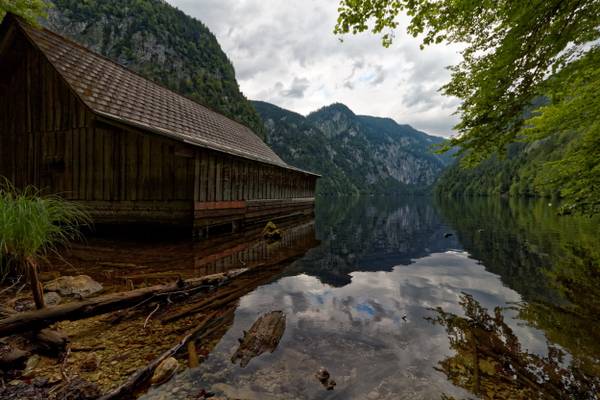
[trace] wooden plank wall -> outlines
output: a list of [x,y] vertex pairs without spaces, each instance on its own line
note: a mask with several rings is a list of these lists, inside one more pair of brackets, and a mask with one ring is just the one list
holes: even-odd
[[270,165],[239,158],[225,154],[207,150],[198,150],[197,159],[199,181],[196,185],[195,202],[220,202],[224,201],[290,199],[314,197],[316,177],[299,172]]

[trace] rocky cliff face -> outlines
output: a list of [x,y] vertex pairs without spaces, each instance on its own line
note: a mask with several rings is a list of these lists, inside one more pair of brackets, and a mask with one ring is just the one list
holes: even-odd
[[249,126],[260,136],[264,137],[262,121],[250,103],[239,90],[233,66],[219,45],[215,37],[204,24],[161,0],[138,1],[134,0],[52,0],[54,5],[49,12],[49,18],[41,22],[52,30],[68,37],[166,87],[212,108]]
[[267,133],[267,141],[285,161],[298,167],[315,171],[323,175],[319,188],[319,193],[401,193],[419,191],[431,185],[448,163],[448,157],[432,154],[433,147],[442,142],[441,138],[428,135],[407,125],[400,125],[391,119],[356,115],[346,105],[334,104],[320,109],[305,117],[264,102],[254,102],[255,107],[265,122]]

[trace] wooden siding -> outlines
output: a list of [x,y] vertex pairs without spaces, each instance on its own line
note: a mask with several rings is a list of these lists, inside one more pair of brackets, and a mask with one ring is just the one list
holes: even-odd
[[239,219],[264,217],[311,208],[316,176],[245,159],[179,142],[169,138],[118,123],[94,114],[80,100],[44,56],[17,32],[0,55],[0,88],[3,94],[0,99],[0,175],[6,177],[18,187],[34,185],[48,193],[58,193],[65,198],[86,204],[98,222],[173,222],[199,226],[207,226]]

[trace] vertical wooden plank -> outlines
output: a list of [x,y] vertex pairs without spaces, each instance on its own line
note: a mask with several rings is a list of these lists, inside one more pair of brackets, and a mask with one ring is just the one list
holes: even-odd
[[92,152],[94,161],[93,172],[93,181],[94,185],[93,196],[94,200],[104,200],[104,196],[104,135],[102,130],[95,127],[92,128],[94,139],[94,145]]
[[79,158],[79,165],[80,165],[78,173],[79,185],[79,194],[78,198],[83,200],[85,199],[89,199],[87,196],[87,191],[86,184],[88,176],[87,153],[87,141],[88,137],[86,129],[81,128],[76,130],[78,135],[79,141],[79,150],[78,154]]
[[116,155],[115,167],[119,173],[115,173],[115,192],[116,190],[115,200],[125,200],[127,188],[127,183],[126,179],[127,175],[127,135],[123,130],[114,128],[114,145],[117,150]]
[[150,176],[149,174],[150,182],[150,198],[154,200],[162,200],[162,196],[163,192],[161,187],[162,169],[162,141],[154,137],[150,137],[150,147],[151,151],[150,162]]
[[[175,161],[174,163],[175,153],[174,147],[170,142],[165,142],[163,146],[162,178],[162,184],[164,192],[163,197],[164,200],[174,200],[176,196],[175,193],[175,184],[177,181],[177,177],[175,167]],[[186,171],[182,171],[183,174]]]
[[199,151],[200,163],[200,188],[199,200],[203,202],[207,201],[208,185],[208,154],[204,151]]
[[151,187],[150,183],[151,163],[150,156],[151,158],[151,148],[150,137],[147,135],[139,135],[138,142],[141,147],[139,156],[141,163],[140,180],[138,192],[139,194],[138,200],[147,200],[151,199]]
[[247,199],[254,199],[254,195],[253,191],[254,189],[253,168],[253,163],[248,163],[248,174],[247,178],[248,186],[248,195]]
[[126,199],[129,200],[134,201],[141,197],[140,172],[142,166],[139,161],[139,143],[138,136],[135,132],[126,131],[126,173],[125,178],[127,190],[126,193]]
[[103,199],[107,201],[113,200],[114,188],[114,164],[114,158],[113,135],[112,131],[104,128],[101,132],[104,149],[103,150]]
[[242,191],[242,199],[247,201],[248,197],[248,186],[249,188],[248,181],[248,175],[247,170],[248,172],[248,164],[245,160],[242,163],[242,177],[241,181]]
[[207,201],[215,201],[215,197],[216,175],[216,162],[215,158],[214,153],[211,152],[209,156],[208,163],[208,186]]
[[72,188],[72,199],[80,199],[79,183],[80,163],[80,155],[79,157],[80,148],[79,139],[80,135],[78,130],[69,129],[71,133],[72,139],[72,159],[71,163],[72,169],[71,168]]
[[231,158],[230,167],[231,194],[230,199],[230,200],[234,201],[238,199],[237,190],[237,161],[235,158]]
[[200,152],[196,150],[194,160],[194,202],[200,201],[201,197],[201,170],[201,165]]
[[222,200],[227,201],[231,201],[231,161],[229,157],[224,157],[222,165],[223,185],[223,195]]
[[215,191],[215,201],[222,201],[223,199],[223,176],[222,172],[223,166],[223,161],[221,156],[219,155],[216,159],[216,168]]
[[64,163],[65,167],[64,172],[64,184],[63,188],[65,197],[72,200],[73,196],[73,145],[73,133],[70,129],[64,132]]
[[54,115],[55,113],[54,122],[54,130],[62,130],[62,111],[61,102],[63,101],[62,94],[62,82],[60,82],[58,77],[55,71],[53,69],[52,74],[52,79],[54,82],[54,90],[53,94],[54,98],[53,105],[54,103]]

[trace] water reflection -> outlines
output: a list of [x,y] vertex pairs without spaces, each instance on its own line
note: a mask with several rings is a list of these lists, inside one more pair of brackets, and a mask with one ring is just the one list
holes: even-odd
[[[499,201],[431,202],[424,199],[363,198],[321,202],[317,208],[316,231],[321,243],[288,266],[281,277],[261,286],[241,299],[232,325],[202,364],[179,374],[169,383],[148,393],[145,398],[194,398],[202,389],[239,399],[366,399],[497,398],[596,398],[600,348],[598,303],[600,290],[598,221],[556,217],[546,204]],[[278,309],[286,313],[286,327],[276,351],[253,358],[245,368],[232,364],[230,359],[238,347],[238,340],[259,316]],[[314,375],[324,365],[338,384],[334,391],[326,391]],[[491,316],[484,309],[499,310]]]
[[301,260],[288,269],[289,274],[305,273],[318,277],[321,282],[337,287],[350,283],[352,271],[391,271],[396,265],[408,265],[415,259],[434,253],[439,253],[460,247],[455,236],[443,237],[453,230],[444,223],[434,205],[425,198],[351,197],[340,199],[323,198],[318,201],[316,212],[316,232],[323,245],[312,251]]
[[443,372],[451,382],[470,391],[474,394],[487,399],[531,399],[535,398],[550,399],[595,399],[600,387],[600,377],[587,374],[576,365],[565,362],[565,352],[558,347],[549,345],[546,357],[531,353],[523,348],[518,337],[504,320],[503,309],[496,307],[492,316],[471,295],[463,294],[460,303],[463,309],[464,316],[446,312],[440,307],[436,308],[437,316],[429,319],[435,324],[439,324],[445,328],[452,348],[456,354],[439,362],[439,370]]

